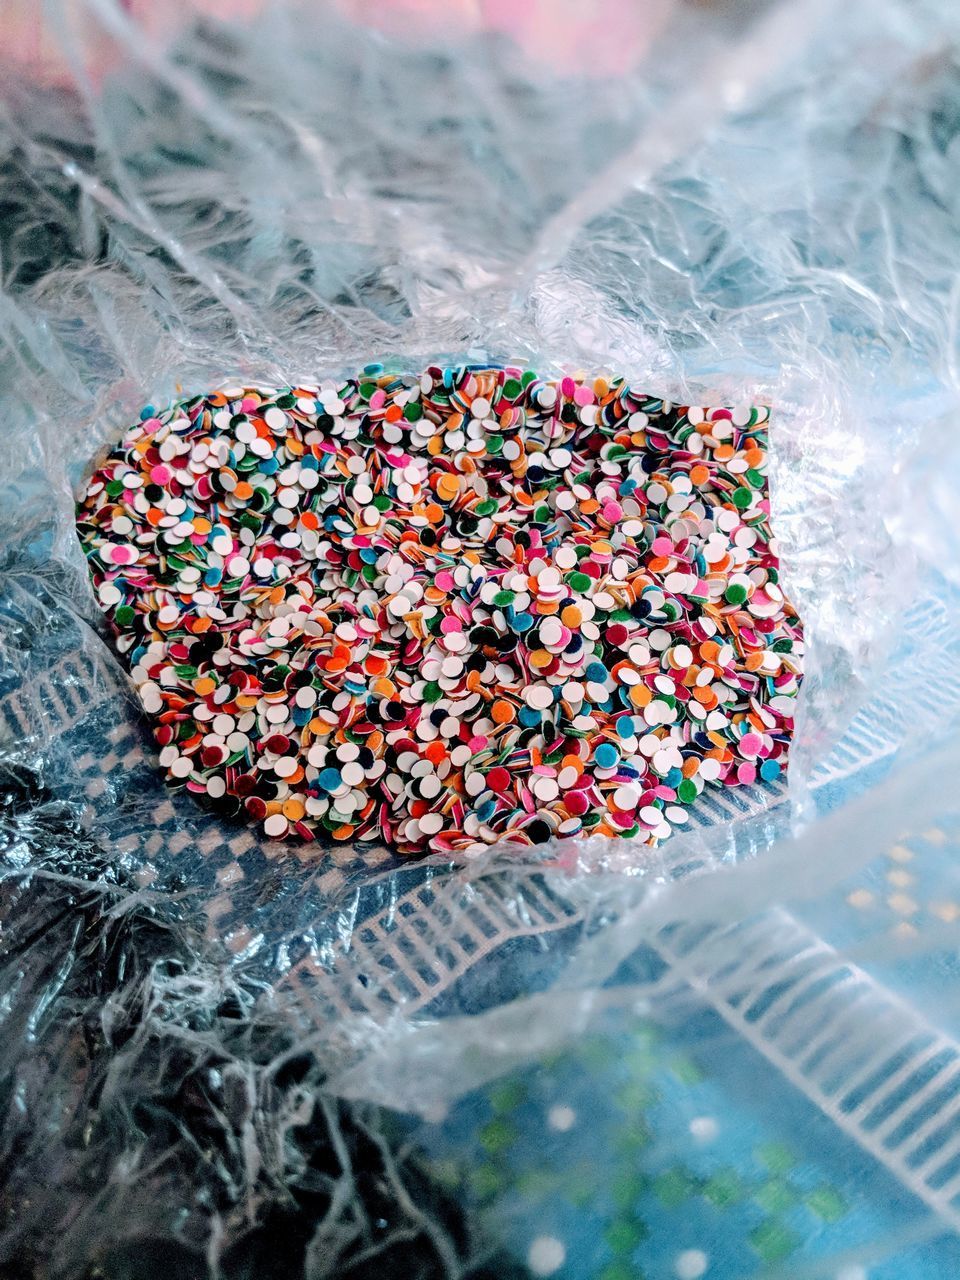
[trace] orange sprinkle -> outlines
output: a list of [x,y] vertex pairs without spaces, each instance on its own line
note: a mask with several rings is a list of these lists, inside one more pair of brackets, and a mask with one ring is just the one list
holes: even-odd
[[490,710],[490,714],[495,723],[500,724],[507,724],[513,722],[515,718],[515,711],[513,706],[505,700],[500,699],[494,702]]

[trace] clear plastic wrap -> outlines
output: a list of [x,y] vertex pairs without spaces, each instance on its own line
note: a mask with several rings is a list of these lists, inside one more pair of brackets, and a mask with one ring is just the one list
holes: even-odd
[[[764,1211],[797,1245],[750,1221],[739,1253],[700,1197],[685,1251],[716,1256],[719,1274],[955,1276],[951,1176],[954,878],[958,631],[956,473],[960,81],[957,17],[947,3],[678,4],[637,42],[629,69],[614,54],[621,15],[607,15],[609,40],[582,42],[567,6],[538,6],[551,40],[444,12],[367,30],[339,10],[258,7],[232,22],[185,12],[161,34],[106,0],[50,11],[57,73],[39,80],[20,62],[4,78],[2,149],[0,708],[3,778],[2,972],[4,1163],[0,1258],[26,1275],[151,1275],[158,1267],[231,1278],[285,1239],[275,1273],[315,1276],[414,1264],[401,1251],[419,1240],[425,1276],[516,1264],[547,1275],[557,1252],[530,1254],[510,1178],[472,1187],[471,1106],[495,1108],[497,1090],[566,1060],[604,1096],[607,1067],[583,1048],[599,1035],[614,1059],[653,1037],[665,1059],[711,1060],[717,1093],[774,1145],[797,1126],[822,1124],[821,1158],[842,1163],[852,1141],[882,1174],[839,1196],[862,1216],[850,1236],[789,1217],[782,1186]],[[519,360],[545,372],[611,370],[683,403],[759,401],[772,405],[773,508],[786,582],[804,620],[810,653],[788,783],[727,793],[657,851],[595,840],[456,868],[369,848],[293,849],[217,823],[160,783],[128,683],[110,652],[73,529],[73,495],[94,453],[147,403],[243,377],[271,383],[352,370],[373,358],[411,369],[435,360]],[[607,1239],[592,1216],[614,1174],[565,1208],[566,1275],[614,1277],[618,1258],[658,1276],[682,1264],[651,1236],[574,1249],[571,1239]],[[854,1091],[845,1070],[919,1096],[917,1120]],[[702,1137],[661,1125],[653,1181],[682,1164]],[[825,1083],[807,1070],[827,1016],[849,1052]],[[764,1011],[809,980],[823,982],[830,1008],[798,999],[780,1040]],[[945,1143],[939,1166],[911,1136]],[[470,1226],[446,1227],[454,1205],[470,1209]],[[863,1036],[881,1058],[855,1058]]]

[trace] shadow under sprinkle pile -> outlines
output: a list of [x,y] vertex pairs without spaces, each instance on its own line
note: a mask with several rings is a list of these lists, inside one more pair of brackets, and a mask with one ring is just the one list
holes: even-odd
[[653,843],[667,836],[705,788],[776,779],[784,765],[801,677],[803,630],[779,583],[766,477],[767,409],[677,407],[607,378],[546,381],[520,369],[430,368],[422,375],[390,374],[370,365],[359,378],[291,388],[231,388],[145,411],[89,479],[78,507],[77,525],[95,587],[152,725],[168,780],[258,823],[269,837],[387,840],[402,852],[474,853],[499,840],[536,844],[554,835],[623,834]]

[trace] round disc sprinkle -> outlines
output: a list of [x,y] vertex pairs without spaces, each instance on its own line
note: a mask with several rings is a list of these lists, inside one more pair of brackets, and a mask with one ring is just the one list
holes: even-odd
[[776,780],[784,767],[802,669],[802,629],[780,586],[766,481],[767,409],[675,406],[607,378],[545,381],[519,369],[429,367],[421,376],[392,374],[370,365],[359,378],[293,388],[232,388],[155,410],[151,405],[94,472],[78,506],[78,529],[98,596],[151,722],[167,778],[223,812],[248,815],[271,838],[386,840],[403,852],[473,852],[499,840],[528,844],[581,832],[663,839],[705,788]]

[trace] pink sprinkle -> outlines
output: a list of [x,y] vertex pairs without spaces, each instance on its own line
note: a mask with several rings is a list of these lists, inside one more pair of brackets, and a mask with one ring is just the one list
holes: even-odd
[[576,388],[576,383],[572,377],[567,376],[562,379],[560,386],[562,396],[569,399],[574,396]]
[[675,548],[671,538],[663,536],[655,538],[650,548],[656,556],[664,556],[673,554]]
[[756,756],[759,752],[762,745],[762,740],[757,733],[748,732],[739,740],[739,749],[741,754],[751,756]]
[[738,781],[744,785],[751,785],[756,781],[757,771],[754,765],[744,762],[739,765],[736,770]]
[[386,392],[383,388],[379,388],[371,395],[369,403],[371,409],[380,409],[386,401]]
[[475,735],[470,738],[467,744],[472,752],[477,753],[483,750],[488,745],[488,738],[481,735]]
[[172,478],[172,472],[168,467],[162,464],[158,464],[151,469],[150,475],[153,482],[160,485],[166,484]]
[[730,410],[723,408],[719,408],[713,410],[710,414],[710,420],[715,421],[723,419],[730,420],[732,415]]
[[575,388],[573,395],[575,403],[582,407],[594,403],[595,397],[592,389],[585,385],[581,384]]
[[244,397],[241,402],[241,410],[245,413],[250,413],[259,408],[260,402],[258,398],[250,397]]
[[609,821],[621,828],[627,828],[635,825],[635,815],[631,812],[614,811],[604,816]]
[[144,432],[148,434],[154,433],[161,425],[161,419],[154,417],[145,420],[141,425]]
[[611,523],[618,521],[623,516],[623,510],[619,503],[613,501],[605,502],[602,508],[602,512],[604,519]]
[[583,791],[569,791],[566,796],[566,806],[571,815],[579,817],[586,813],[590,805],[589,799]]
[[435,576],[435,584],[441,591],[452,591],[455,585],[453,575],[448,571],[442,571]]
[[440,629],[443,634],[448,634],[462,631],[462,623],[459,618],[448,615],[441,622]]

